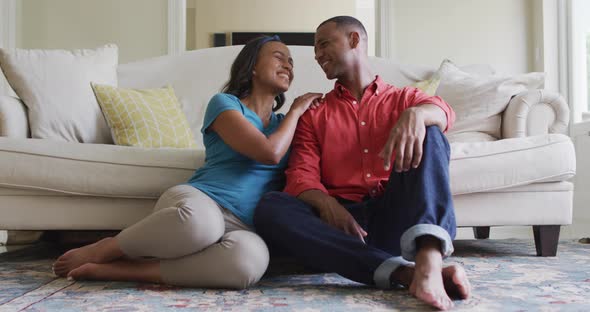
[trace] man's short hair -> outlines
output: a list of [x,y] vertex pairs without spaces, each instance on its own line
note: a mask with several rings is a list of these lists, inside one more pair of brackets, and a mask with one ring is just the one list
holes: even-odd
[[336,16],[324,21],[317,27],[318,29],[322,26],[326,24],[331,22],[335,23],[338,28],[349,26],[351,26],[355,28],[360,31],[361,35],[367,38],[367,32],[365,28],[361,22],[355,18],[350,16]]

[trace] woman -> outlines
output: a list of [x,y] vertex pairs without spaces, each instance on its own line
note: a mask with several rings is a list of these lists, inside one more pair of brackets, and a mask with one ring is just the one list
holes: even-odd
[[206,162],[186,184],[175,186],[163,193],[156,204],[153,214],[119,233],[116,237],[106,238],[90,245],[68,251],[53,264],[54,274],[72,279],[90,279],[135,281],[197,287],[246,288],[259,280],[267,268],[269,256],[266,244],[251,230],[253,212],[258,201],[265,192],[282,189],[288,151],[299,117],[310,107],[318,106],[322,93],[308,93],[296,99],[286,115],[273,113],[284,105],[285,95],[293,78],[293,62],[288,48],[275,36],[257,38],[245,45],[232,65],[230,79],[221,93],[214,96],[209,103],[201,131],[206,149]]

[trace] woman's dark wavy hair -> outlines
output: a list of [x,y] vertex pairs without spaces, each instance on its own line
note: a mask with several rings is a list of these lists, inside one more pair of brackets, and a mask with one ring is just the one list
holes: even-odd
[[[261,36],[253,39],[244,46],[234,61],[231,68],[229,81],[223,87],[222,92],[231,94],[241,99],[249,95],[251,91],[252,87],[253,72],[259,52],[264,44],[271,41],[275,41],[282,42],[279,37],[275,35],[276,36]],[[284,105],[285,99],[284,92],[275,97],[276,104],[272,110],[277,111]]]

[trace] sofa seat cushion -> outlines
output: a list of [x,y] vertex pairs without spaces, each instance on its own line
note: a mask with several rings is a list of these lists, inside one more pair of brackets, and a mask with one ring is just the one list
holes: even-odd
[[570,138],[561,134],[545,135],[521,138],[507,139],[489,142],[465,143],[451,143],[451,163],[450,168],[451,190],[454,195],[494,191],[507,188],[541,182],[557,182],[567,180],[575,175],[575,150]]
[[[156,149],[96,144],[84,144],[34,139],[18,139],[0,138],[0,162],[12,166],[0,166],[0,186],[11,188],[54,192],[64,194],[98,196],[125,198],[156,198],[169,187],[186,182],[197,168],[204,163],[204,150],[162,148]],[[562,181],[572,177],[575,172],[575,165],[573,144],[567,136],[555,134],[541,136],[501,140],[493,142],[463,143],[451,143],[452,150],[450,174],[451,178],[451,190],[454,195],[491,191],[539,182],[553,182]]]
[[0,166],[0,186],[20,189],[43,190],[65,194],[115,197],[124,198],[157,198],[167,188],[187,181],[196,169],[204,163],[204,150],[163,148],[156,149],[100,144],[85,144],[37,139],[20,139],[0,138],[0,162],[11,166]]

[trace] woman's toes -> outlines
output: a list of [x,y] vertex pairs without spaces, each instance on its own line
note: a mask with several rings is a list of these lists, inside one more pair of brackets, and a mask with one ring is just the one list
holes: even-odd
[[91,279],[93,274],[93,270],[97,267],[97,265],[93,263],[87,263],[75,269],[70,271],[67,275],[68,279],[71,280],[76,280]]

